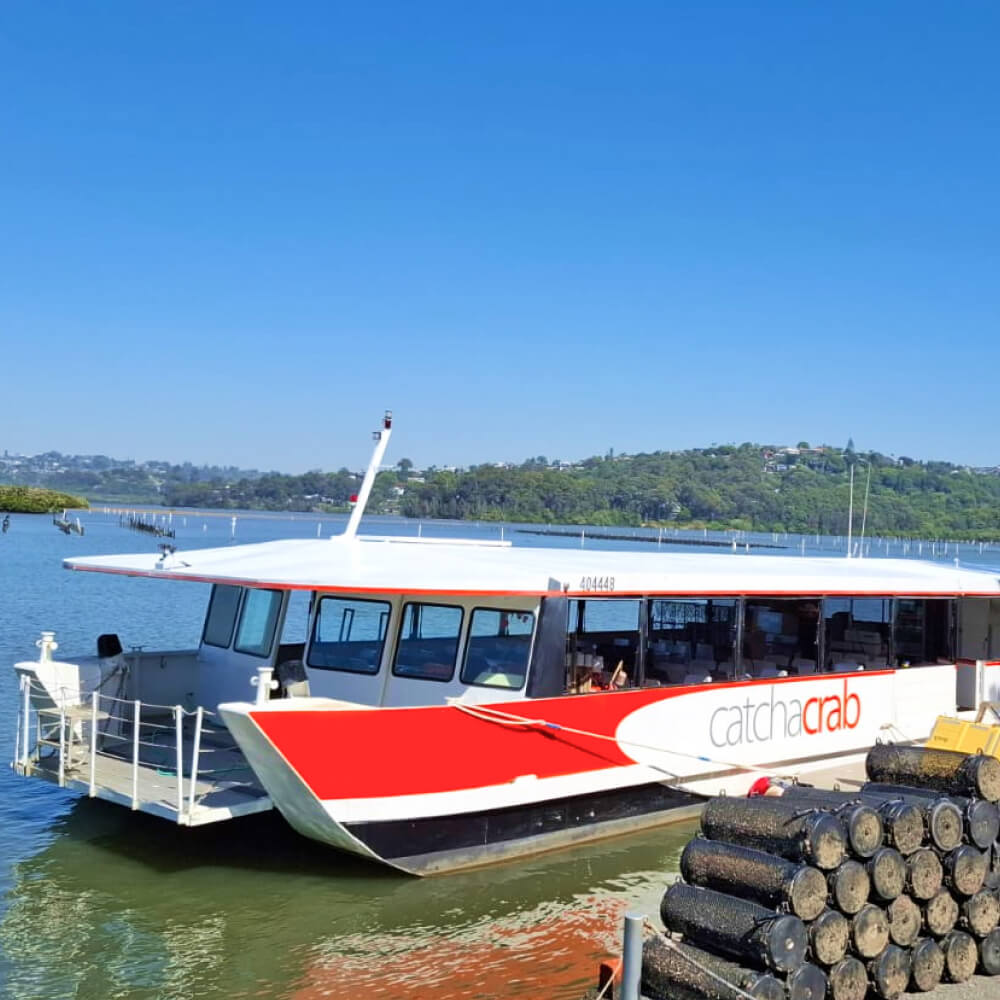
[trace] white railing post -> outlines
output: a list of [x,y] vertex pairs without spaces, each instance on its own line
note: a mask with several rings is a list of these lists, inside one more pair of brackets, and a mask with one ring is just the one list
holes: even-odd
[[92,693],[90,747],[90,760],[89,797],[95,797],[96,793],[96,767],[97,745],[98,707],[99,694],[96,689]]
[[177,809],[178,813],[177,820],[178,824],[183,823],[183,804],[184,800],[183,787],[183,711],[181,705],[176,705],[174,709],[176,738],[176,768],[177,790]]
[[20,674],[19,679],[19,695],[16,713],[17,714],[13,766],[16,774],[20,759],[22,740],[22,698],[25,676]]
[[195,805],[198,772],[199,766],[200,744],[203,720],[203,707],[199,705],[196,710],[195,722],[189,790],[189,801],[188,818],[190,822]]
[[278,688],[278,682],[272,678],[273,668],[269,666],[257,667],[257,676],[251,679],[251,684],[257,687],[256,698],[256,705],[264,705],[270,698],[270,692]]
[[65,746],[66,740],[65,725],[66,721],[65,712],[65,697],[60,697],[59,736],[59,752],[58,783],[60,787],[64,787],[65,783]]
[[30,687],[31,683],[30,678],[26,676],[22,678],[24,682],[23,686],[22,711],[24,717],[22,731],[22,754],[21,758],[22,768],[26,769],[28,765],[29,731],[30,729]]
[[136,811],[139,807],[138,782],[141,702],[136,699],[134,708],[133,737],[133,755],[132,794],[132,801],[131,808]]

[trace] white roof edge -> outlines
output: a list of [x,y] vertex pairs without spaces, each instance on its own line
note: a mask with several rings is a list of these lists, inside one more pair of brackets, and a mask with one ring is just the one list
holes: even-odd
[[927,596],[1000,595],[1000,573],[908,559],[855,559],[786,555],[553,548],[469,544],[469,539],[441,540],[423,544],[380,544],[377,536],[349,540],[336,535],[331,539],[294,539],[209,549],[179,550],[167,557],[151,552],[65,559],[66,569],[169,579],[279,588],[358,592],[524,595],[564,594],[595,596],[652,594],[736,596],[746,594],[801,595]]

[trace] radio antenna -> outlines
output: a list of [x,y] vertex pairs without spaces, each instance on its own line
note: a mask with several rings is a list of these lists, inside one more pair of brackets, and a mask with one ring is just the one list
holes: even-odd
[[392,412],[387,410],[384,415],[382,429],[374,432],[373,436],[375,447],[369,464],[364,476],[358,495],[352,498],[354,505],[347,525],[342,537],[349,538],[355,537],[377,473],[389,441],[392,423]]
[[861,531],[860,554],[863,558],[866,520],[871,476],[871,465],[869,462],[863,511],[863,515]]
[[850,467],[849,509],[847,540],[847,558],[851,558],[852,552],[852,534],[853,512],[854,465],[853,462]]

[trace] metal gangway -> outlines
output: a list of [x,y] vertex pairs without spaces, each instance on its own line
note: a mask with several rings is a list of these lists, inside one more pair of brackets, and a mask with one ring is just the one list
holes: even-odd
[[27,675],[20,676],[14,769],[20,775],[41,778],[73,790],[192,827],[271,809],[273,805],[219,715],[202,707],[190,711],[179,705],[165,706],[113,697],[96,689],[81,701],[77,692],[53,691]]

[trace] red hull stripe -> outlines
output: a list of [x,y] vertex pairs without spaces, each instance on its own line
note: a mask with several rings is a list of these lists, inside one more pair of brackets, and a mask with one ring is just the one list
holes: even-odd
[[[477,719],[450,706],[367,710],[252,711],[250,716],[320,800],[373,798],[385,796],[440,793],[508,783],[526,774],[546,778],[634,764],[615,744],[547,728],[499,725]],[[499,710],[612,736],[622,718],[644,705],[678,695],[692,688],[660,689],[498,704]]]
[[[546,778],[590,772],[635,763],[614,743],[538,726],[512,726],[483,721],[450,706],[318,711],[273,710],[249,713],[256,724],[319,799],[354,799],[459,791],[507,783],[526,774]],[[645,705],[677,697],[754,686],[809,684],[829,679],[831,675],[737,681],[719,684],[657,688],[568,697],[498,703],[494,707],[501,711],[613,737],[621,720]],[[700,752],[685,732],[663,733],[663,749],[695,754]],[[870,671],[850,675],[853,682],[883,676],[893,671]]]

